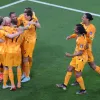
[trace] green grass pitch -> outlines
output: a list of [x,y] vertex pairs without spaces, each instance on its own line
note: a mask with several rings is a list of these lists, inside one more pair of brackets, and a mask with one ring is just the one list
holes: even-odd
[[[36,16],[38,17],[42,27],[40,30],[37,30],[37,35],[38,37],[33,57],[33,65],[31,71],[31,81],[27,83],[22,84],[22,89],[13,92],[8,89],[6,90],[2,90],[2,88],[0,88],[0,96],[0,100],[100,100],[100,75],[99,75],[95,72],[87,65],[86,65],[84,69],[83,74],[84,79],[88,94],[84,95],[76,95],[75,92],[80,88],[78,87],[72,87],[71,88],[70,83],[74,81],[74,76],[72,77],[68,86],[68,89],[65,91],[56,88],[55,84],[58,83],[62,83],[64,79],[64,77],[66,73],[66,69],[69,64],[71,60],[71,59],[65,57],[65,52],[70,52],[71,54],[74,50],[75,44],[75,40],[71,40],[67,41],[65,40],[66,36],[73,33],[73,29],[75,24],[80,23],[81,19],[82,13],[75,12],[62,9],[48,6],[31,2],[27,1],[20,3],[13,6],[7,7],[9,8],[0,9],[0,15],[3,16],[8,16],[9,12],[11,11],[15,11],[18,15],[22,13],[23,13],[24,8],[29,7],[30,7],[36,12]],[[68,7],[92,12],[100,14],[100,1],[98,0],[87,0],[82,1],[80,0],[40,0],[47,2]],[[94,21],[93,22],[97,29],[96,35],[93,44],[93,51],[95,59],[96,64],[100,66],[100,18],[98,17],[94,17]],[[17,1],[18,0],[0,0],[0,6],[6,5],[6,4]],[[0,82],[0,87],[3,85]]]

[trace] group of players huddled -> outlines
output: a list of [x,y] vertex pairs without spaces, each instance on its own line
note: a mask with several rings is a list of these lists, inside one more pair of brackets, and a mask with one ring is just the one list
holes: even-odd
[[[34,11],[32,11],[32,9],[28,7],[29,8],[25,8],[24,13],[20,15],[17,17],[15,12],[11,12],[9,13],[9,17],[1,17],[0,15],[0,80],[3,80],[3,85],[2,87],[3,89],[10,88],[10,90],[16,90],[16,88],[21,88],[21,82],[26,82],[30,81],[30,70],[32,66],[32,56],[34,49],[37,37],[36,36],[36,28],[40,28],[41,27],[39,22],[36,16]],[[17,86],[15,85],[14,78],[13,67],[16,67],[17,71]],[[10,80],[11,85],[7,85],[8,80]]]
[[63,88],[61,89],[66,90],[70,79],[72,75],[72,72],[74,72],[76,79],[76,81],[70,85],[73,85],[71,86],[79,85],[81,89],[75,93],[78,94],[82,94],[86,93],[86,89],[84,83],[84,81],[82,77],[82,72],[84,67],[87,62],[88,62],[89,66],[95,71],[99,74],[100,74],[100,67],[95,64],[94,59],[92,52],[92,44],[95,34],[96,30],[95,26],[90,22],[93,20],[93,16],[89,13],[85,13],[82,18],[82,22],[80,24],[76,24],[74,31],[75,33],[71,35],[66,38],[68,40],[72,38],[75,38],[76,40],[76,47],[74,53],[75,54],[66,53],[67,58],[68,57],[72,57],[72,61],[70,63],[68,67],[67,72],[65,76],[65,78],[63,84],[57,84],[55,85],[59,88]]

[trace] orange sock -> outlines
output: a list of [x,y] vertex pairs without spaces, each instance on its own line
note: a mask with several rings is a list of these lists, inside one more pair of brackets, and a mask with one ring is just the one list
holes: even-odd
[[9,73],[8,69],[4,69],[3,76],[3,85],[6,86],[7,85],[8,77],[8,73]]
[[29,61],[29,75],[32,67],[32,58],[30,56]]
[[29,72],[30,74],[29,68],[30,70],[29,66],[29,62],[25,62],[24,64],[25,68],[25,76],[28,77],[29,77]]
[[100,67],[98,66],[97,65],[95,71],[100,74]]
[[21,81],[21,74],[22,76],[21,67],[19,65],[17,68],[17,75],[18,83],[22,82]]
[[64,84],[65,85],[67,86],[72,75],[72,72],[67,72],[65,77]]
[[15,87],[14,80],[14,76],[13,71],[11,66],[9,69],[9,77],[11,84],[12,87]]
[[80,78],[76,78],[76,79],[80,86],[82,90],[86,90],[85,89],[84,81],[82,77],[78,77]]
[[32,64],[32,58],[30,56],[29,61],[29,66],[31,70]]
[[21,67],[19,65],[17,68],[17,77],[18,83],[18,87],[21,87],[21,74],[22,76]]

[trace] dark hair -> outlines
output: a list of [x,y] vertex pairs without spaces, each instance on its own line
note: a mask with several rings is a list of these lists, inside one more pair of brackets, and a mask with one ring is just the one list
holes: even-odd
[[0,25],[1,25],[3,21],[3,17],[0,16]]
[[93,16],[89,13],[85,13],[87,19],[89,19],[89,21],[93,20]]
[[25,9],[29,10],[33,10],[29,7],[25,8]]
[[26,13],[28,12],[26,11],[31,11],[33,10],[29,7],[25,8],[27,10],[23,12]]
[[83,34],[83,35],[87,33],[85,29],[82,24],[76,24],[77,28],[79,34]]
[[26,12],[27,16],[30,16],[32,21],[33,12],[29,10],[29,11]]
[[15,12],[10,12],[9,15],[10,18],[12,14],[15,14]]

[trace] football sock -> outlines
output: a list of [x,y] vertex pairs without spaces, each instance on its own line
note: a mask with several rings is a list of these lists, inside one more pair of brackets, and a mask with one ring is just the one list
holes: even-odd
[[11,84],[12,88],[13,87],[15,86],[14,81],[14,76],[12,68],[9,68],[9,77]]
[[86,90],[85,89],[84,81],[82,77],[78,77],[80,78],[76,78],[76,79],[80,86],[82,90]]
[[8,69],[4,69],[3,76],[3,85],[6,86],[7,85],[8,77],[8,73],[9,73]]
[[100,67],[98,66],[96,66],[95,71],[100,74]]
[[65,77],[64,84],[65,85],[67,86],[70,79],[72,75],[72,72],[67,72]]
[[28,77],[29,77],[29,72],[30,74],[29,67],[29,62],[24,62],[25,70],[25,76]]
[[29,58],[29,72],[31,70],[32,64],[32,58]]
[[17,68],[17,76],[18,84],[21,84],[21,74],[22,76],[21,67],[19,65]]

